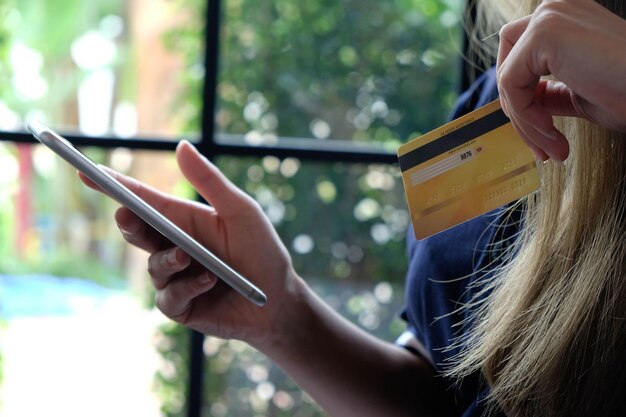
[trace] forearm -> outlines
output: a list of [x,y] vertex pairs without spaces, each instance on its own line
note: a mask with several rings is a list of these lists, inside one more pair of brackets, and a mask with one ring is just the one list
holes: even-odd
[[349,416],[447,416],[450,402],[445,400],[445,395],[429,364],[420,357],[392,344],[381,341],[354,326],[331,309],[303,284],[299,283],[300,290],[285,320],[280,320],[281,330],[277,333],[283,335],[260,349],[280,366],[331,415],[336,417]]
[[182,229],[199,238],[201,244],[214,251],[236,269],[251,279],[267,292],[268,302],[263,308],[257,307],[209,275],[186,255],[125,207],[117,211],[116,221],[126,240],[150,253],[149,272],[156,291],[156,304],[165,315],[203,334],[244,340],[265,353],[281,366],[330,413],[336,416],[392,416],[415,415],[419,411],[438,404],[432,392],[433,378],[427,363],[399,348],[380,342],[349,324],[320,301],[294,272],[286,249],[259,205],[228,181],[222,173],[187,142],[181,142],[176,153],[178,163],[185,177],[212,206],[205,206],[167,196],[141,183],[119,174],[111,173],[140,197],[162,212]]

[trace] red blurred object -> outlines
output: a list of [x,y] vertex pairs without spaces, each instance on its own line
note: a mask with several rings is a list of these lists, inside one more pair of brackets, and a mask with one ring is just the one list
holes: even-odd
[[19,255],[24,255],[27,248],[28,232],[32,227],[33,211],[32,204],[33,163],[32,156],[32,146],[25,144],[17,144],[19,171],[19,185],[16,203],[16,247]]

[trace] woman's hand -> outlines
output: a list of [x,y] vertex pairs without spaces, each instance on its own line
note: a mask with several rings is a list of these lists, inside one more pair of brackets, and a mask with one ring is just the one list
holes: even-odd
[[[501,29],[497,68],[500,99],[505,113],[510,117],[515,128],[533,150],[537,157],[543,160],[550,158],[560,161],[567,159],[569,151],[568,143],[563,134],[554,127],[552,116],[572,116],[585,118],[595,123],[614,130],[626,131],[626,21],[592,0],[545,0],[532,15],[512,22]],[[539,77],[551,75],[558,81],[545,81]]]
[[[259,349],[271,342],[281,317],[280,310],[294,298],[300,283],[292,267],[290,256],[270,223],[256,202],[226,179],[223,174],[188,142],[181,142],[176,151],[177,160],[182,172],[199,193],[211,206],[173,197],[153,189],[131,178],[109,171],[120,181],[240,273],[261,288],[268,296],[267,305],[259,308],[227,286],[129,210],[123,207],[116,212],[116,221],[125,239],[130,243],[149,252],[148,270],[156,291],[156,306],[167,316],[180,323],[203,333],[225,338],[243,339]],[[94,188],[98,187],[82,175],[83,182]]]
[[[156,291],[157,306],[169,317],[204,334],[244,340],[267,355],[280,366],[332,416],[380,416],[447,415],[454,403],[429,364],[420,356],[369,335],[345,319],[313,293],[295,273],[288,253],[257,203],[227,180],[219,170],[195,150],[189,143],[183,142],[177,148],[176,156],[182,173],[211,206],[176,198],[152,189],[133,179],[111,172],[124,184],[263,290],[269,296],[265,307],[258,307],[215,278],[127,209],[121,207],[116,214],[116,220],[127,242],[151,252],[148,268]],[[86,184],[97,189],[95,184],[81,176]]]

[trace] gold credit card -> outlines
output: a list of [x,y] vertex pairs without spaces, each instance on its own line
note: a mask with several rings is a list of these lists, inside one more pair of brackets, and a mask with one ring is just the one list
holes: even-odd
[[501,109],[499,99],[485,106],[409,142],[398,149],[398,157],[416,238],[423,239],[518,199],[538,189],[540,185],[540,179],[533,154],[517,133]]

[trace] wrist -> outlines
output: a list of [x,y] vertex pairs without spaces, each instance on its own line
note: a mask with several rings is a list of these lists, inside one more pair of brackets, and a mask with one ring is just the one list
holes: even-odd
[[314,298],[314,294],[307,284],[293,269],[290,274],[290,278],[286,280],[286,286],[283,296],[276,304],[273,308],[271,323],[269,323],[267,337],[259,343],[254,344],[254,347],[271,358],[275,359],[283,355],[286,350],[290,350],[299,344],[302,334],[307,334],[314,316],[313,309],[311,302]]

